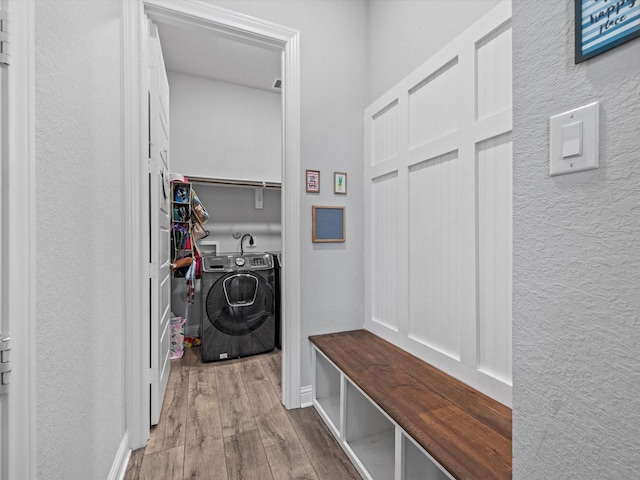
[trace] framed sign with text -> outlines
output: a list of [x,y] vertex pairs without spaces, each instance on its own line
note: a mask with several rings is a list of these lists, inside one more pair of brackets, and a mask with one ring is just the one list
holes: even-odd
[[306,170],[306,193],[320,193],[320,171],[316,170]]
[[640,36],[640,0],[575,0],[575,63],[577,64]]

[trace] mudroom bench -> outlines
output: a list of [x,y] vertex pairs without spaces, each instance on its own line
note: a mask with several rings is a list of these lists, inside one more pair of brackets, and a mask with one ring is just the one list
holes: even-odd
[[314,405],[340,444],[364,478],[373,480],[456,479],[512,479],[511,409],[492,399],[366,330],[312,336],[314,382],[313,387]]

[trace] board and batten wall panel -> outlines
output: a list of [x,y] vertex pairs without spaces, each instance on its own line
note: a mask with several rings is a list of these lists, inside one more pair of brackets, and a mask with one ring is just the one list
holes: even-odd
[[397,217],[394,213],[397,209],[397,185],[398,181],[397,172],[374,179],[372,187],[373,193],[372,197],[373,203],[371,207],[373,213],[372,236],[372,256],[374,260],[372,264],[374,282],[373,287],[373,295],[372,316],[378,322],[394,330],[398,329],[397,320],[397,309],[398,293],[396,280],[397,276],[397,267],[396,262],[386,260],[391,252],[397,252]]
[[511,39],[511,30],[509,25],[504,25],[502,28],[491,34],[478,43],[476,52],[477,60],[477,113],[478,119],[487,118],[501,111],[512,108],[512,64],[510,60],[512,56]]
[[373,125],[374,133],[372,137],[374,141],[373,150],[373,165],[378,164],[391,159],[398,155],[398,134],[397,130],[398,118],[398,102],[394,101],[373,117]]
[[511,191],[511,3],[505,0],[375,102],[365,112],[365,233],[369,240],[365,242],[365,327],[428,362],[507,405],[511,405]]
[[[409,91],[409,147],[413,148],[457,130],[459,126],[458,98],[459,77],[458,58],[456,57],[432,74]],[[434,112],[439,112],[435,116]]]
[[505,134],[482,142],[478,145],[477,162],[478,268],[478,363],[479,369],[510,384],[512,375],[511,352],[511,329],[512,307],[511,301],[512,283],[512,155],[511,134]]
[[456,151],[412,166],[409,170],[409,230],[408,234],[410,258],[409,265],[409,337],[455,359],[460,360],[459,324],[460,320],[458,289],[458,238],[459,232],[458,197],[459,160]]

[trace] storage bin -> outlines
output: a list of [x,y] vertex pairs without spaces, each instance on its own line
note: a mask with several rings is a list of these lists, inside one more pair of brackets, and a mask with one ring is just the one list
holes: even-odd
[[184,325],[188,319],[181,317],[171,317],[170,324],[170,358],[173,359],[182,358],[184,351]]

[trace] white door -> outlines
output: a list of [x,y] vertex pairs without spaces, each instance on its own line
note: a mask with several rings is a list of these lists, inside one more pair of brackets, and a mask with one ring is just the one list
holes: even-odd
[[[5,257],[4,238],[7,232],[4,227],[6,215],[6,203],[4,199],[4,195],[0,195],[0,211],[2,215],[0,222],[0,340],[0,478],[9,478],[8,451],[9,429],[8,425],[9,413],[9,406],[8,395],[5,391],[8,387],[2,385],[9,376],[10,372],[4,372],[10,367],[4,361],[2,349],[2,345],[7,343],[3,339],[8,336],[9,328],[8,322],[9,317],[6,313],[6,302],[5,293],[7,277],[6,259]],[[2,64],[0,58],[0,153],[1,157],[0,174],[0,184],[5,185],[4,174],[7,169],[8,160],[7,155],[6,129],[7,123],[7,98],[8,94],[7,83],[7,66]],[[4,2],[0,2],[0,7],[4,8]],[[0,15],[0,23],[5,21],[1,19]],[[0,42],[0,47],[4,46]]]
[[149,27],[149,183],[150,231],[150,297],[151,301],[150,316],[151,387],[150,392],[150,422],[153,426],[158,423],[170,369],[170,227],[169,208],[170,204],[169,163],[169,87],[159,39],[157,27],[150,22]]

